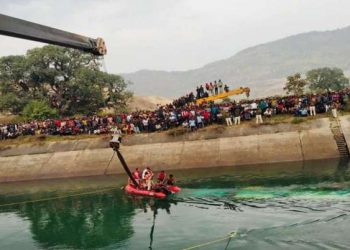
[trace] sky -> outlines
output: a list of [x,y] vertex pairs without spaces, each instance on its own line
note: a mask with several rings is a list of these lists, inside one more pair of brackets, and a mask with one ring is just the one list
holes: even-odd
[[[105,0],[101,1],[95,0],[0,0],[0,13],[64,30],[93,38],[102,37],[106,42],[108,53],[105,57],[106,65],[109,73],[128,73],[144,69],[173,71],[195,69],[217,60],[225,59],[245,48],[304,32],[332,30],[350,25],[350,0],[344,0]],[[19,54],[24,54],[27,50],[44,44],[8,37],[0,36],[0,56]]]

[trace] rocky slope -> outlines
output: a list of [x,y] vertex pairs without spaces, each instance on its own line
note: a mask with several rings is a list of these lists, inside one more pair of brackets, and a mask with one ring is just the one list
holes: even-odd
[[252,96],[264,96],[278,93],[282,93],[282,87],[285,81],[285,77],[296,72],[304,73],[309,70],[314,68],[328,66],[341,68],[346,72],[350,70],[350,62],[349,58],[350,52],[350,26],[345,28],[330,31],[305,33],[292,36],[265,44],[261,44],[241,51],[229,58],[214,62],[197,69],[186,71],[174,71],[170,72],[162,71],[142,70],[134,73],[126,74],[122,74],[126,79],[133,82],[132,89],[136,94],[175,97],[180,96],[194,89],[198,84],[209,81],[220,79],[230,84],[231,88],[241,86],[249,86],[252,90]]

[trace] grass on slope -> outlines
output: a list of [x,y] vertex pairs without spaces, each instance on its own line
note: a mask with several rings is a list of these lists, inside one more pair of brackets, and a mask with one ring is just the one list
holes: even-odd
[[63,136],[46,135],[24,136],[20,136],[14,139],[12,139],[4,140],[0,141],[0,150],[6,149],[9,146],[18,146],[24,144],[28,144],[39,145],[46,142],[50,142],[69,141],[75,140],[94,139],[110,139],[110,135],[96,135],[83,134],[79,135]]
[[[238,126],[227,127],[226,124],[218,125],[220,124],[214,124],[198,130],[204,132],[222,132],[226,129],[236,129],[239,127],[247,128],[252,127],[267,126],[271,126],[284,123],[294,124],[295,125],[317,119],[328,117],[330,117],[330,114],[323,114],[319,114],[315,117],[307,116],[309,117],[296,117],[292,115],[284,115],[272,116],[271,118],[263,117],[264,123],[260,125],[255,124],[255,119],[248,121],[242,121],[240,125]],[[45,135],[27,136],[21,136],[14,139],[5,140],[0,142],[0,150],[4,149],[10,146],[17,146],[23,144],[41,144],[45,142],[69,141],[73,140],[94,139],[110,139],[110,135],[96,135],[80,134],[82,135],[62,136],[49,136]],[[180,136],[185,134],[190,133],[190,130],[182,127],[178,127],[167,131],[159,132],[165,135],[172,136]],[[340,112],[339,115],[350,114],[349,112]]]

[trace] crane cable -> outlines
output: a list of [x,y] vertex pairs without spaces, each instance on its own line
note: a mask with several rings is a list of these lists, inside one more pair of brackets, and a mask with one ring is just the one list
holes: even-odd
[[[102,67],[105,73],[109,73],[108,72],[106,61],[104,55],[103,55],[100,57],[102,62]],[[113,151],[113,154],[107,166],[104,171],[104,175],[106,175],[111,162],[114,157],[115,153],[115,151]]]
[[[49,201],[54,200],[67,198],[81,196],[99,193],[114,190],[120,188],[118,187],[114,187],[112,188],[102,189],[94,191],[81,193],[68,195],[52,197],[50,198],[46,198],[31,200],[19,202],[10,203],[4,204],[0,204],[0,208],[3,207],[18,205],[22,205],[30,203],[34,203],[38,202]],[[107,67],[104,56],[102,56],[102,66],[105,72],[108,73]],[[106,168],[105,167],[104,175],[106,175],[108,169],[113,158],[115,154],[115,151],[114,151],[112,156]]]
[[119,189],[119,187],[112,187],[114,188],[110,188],[102,189],[94,191],[86,192],[76,194],[57,196],[55,197],[38,199],[25,201],[19,202],[10,203],[4,204],[0,204],[0,208],[3,207],[5,207],[17,205],[24,205],[24,204],[40,202],[47,201],[55,200],[69,198],[73,197],[82,196],[100,193],[110,191],[117,189]]
[[227,249],[228,246],[232,238],[236,237],[237,233],[233,231],[234,232],[229,233],[228,236],[224,237],[214,240],[204,243],[197,245],[192,246],[187,248],[181,249],[184,250],[190,250],[203,247],[211,245],[215,243],[216,243],[229,239],[228,243],[227,244],[225,249]]
[[102,66],[105,73],[109,73],[108,72],[106,61],[104,57],[105,56],[100,57],[102,58],[101,62],[102,60]]
[[113,158],[114,158],[115,152],[114,150],[113,153],[113,154],[109,161],[108,165],[107,166],[104,171],[104,175],[108,174],[107,173],[107,171]]

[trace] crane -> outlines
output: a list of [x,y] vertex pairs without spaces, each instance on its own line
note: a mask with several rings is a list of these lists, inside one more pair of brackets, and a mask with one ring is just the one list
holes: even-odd
[[95,55],[102,56],[106,54],[107,52],[106,46],[104,40],[101,38],[97,38],[95,39],[76,34],[61,30],[39,24],[16,18],[1,14],[0,15],[0,35],[4,35],[35,41],[71,48],[78,49]]
[[[39,24],[16,18],[0,14],[0,35],[4,35],[14,37],[57,45],[65,47],[77,49],[100,56],[104,56],[107,52],[104,40],[100,38],[95,39],[68,32],[50,27]],[[118,137],[113,137],[110,144],[114,151],[117,152],[118,157],[127,174],[134,183],[137,188],[138,184],[132,175],[123,157],[119,151],[119,145],[122,139]],[[105,171],[105,175],[109,165],[109,163]],[[111,159],[112,160],[114,153]]]
[[216,100],[223,99],[229,96],[237,95],[245,93],[248,98],[250,93],[250,88],[246,87],[240,87],[235,89],[234,89],[230,91],[224,92],[214,96],[204,97],[206,98],[201,98],[196,100],[196,104],[201,104],[204,102],[214,101]]

